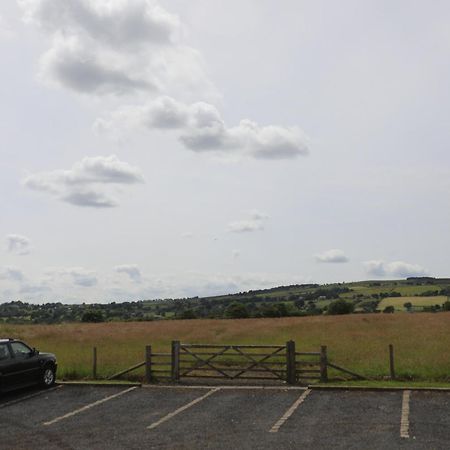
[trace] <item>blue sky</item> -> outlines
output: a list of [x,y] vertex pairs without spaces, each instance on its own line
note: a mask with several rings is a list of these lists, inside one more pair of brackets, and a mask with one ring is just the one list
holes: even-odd
[[400,278],[417,275],[448,276],[449,172],[450,5],[446,2],[393,1],[228,1],[22,0],[0,4],[0,96],[0,204],[0,300],[88,302],[215,294],[294,283],[348,281],[372,278]]

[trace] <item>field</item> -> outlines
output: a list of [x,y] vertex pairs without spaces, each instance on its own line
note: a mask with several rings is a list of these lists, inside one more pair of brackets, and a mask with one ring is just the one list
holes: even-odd
[[409,302],[415,307],[419,307],[432,306],[437,305],[442,306],[443,303],[447,301],[448,297],[446,296],[436,296],[422,297],[413,296],[409,297],[388,297],[384,299],[380,302],[378,306],[378,310],[383,311],[384,308],[388,306],[394,306],[395,310],[400,311],[405,311],[404,304]]
[[450,360],[447,355],[450,344],[450,313],[422,313],[418,314],[360,314],[341,316],[292,317],[273,319],[207,320],[195,320],[86,324],[40,325],[0,325],[0,336],[10,336],[19,337],[42,351],[50,351],[57,354],[59,365],[59,377],[77,379],[91,376],[92,347],[96,346],[98,350],[98,374],[103,377],[144,360],[144,346],[150,343],[155,351],[169,351],[171,339],[189,343],[245,344],[282,344],[291,339],[296,341],[298,351],[317,351],[320,345],[327,345],[331,361],[367,376],[381,379],[388,375],[388,344],[394,344],[397,375],[404,379],[448,381],[450,377]]

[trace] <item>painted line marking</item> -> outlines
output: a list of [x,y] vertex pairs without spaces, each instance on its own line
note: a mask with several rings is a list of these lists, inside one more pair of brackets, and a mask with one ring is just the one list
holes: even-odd
[[285,413],[272,427],[269,431],[270,433],[274,433],[278,432],[280,428],[289,418],[295,411],[304,401],[311,391],[311,389],[306,389],[301,395],[292,405]]
[[78,414],[99,405],[113,399],[123,395],[138,388],[136,386],[127,389],[118,393],[114,394],[97,401],[75,410],[62,416],[56,418],[50,421],[42,423],[44,426],[48,426],[68,418]]
[[58,386],[31,394],[2,404],[0,404],[0,409],[13,405],[32,398],[54,391],[63,387],[63,386],[60,385]]
[[179,414],[191,407],[200,402],[221,389],[221,388],[217,387],[212,389],[202,396],[197,398],[172,412],[168,414],[159,420],[151,424],[147,429],[153,429],[155,428]]
[[408,390],[403,391],[402,405],[401,416],[400,433],[400,437],[407,439],[409,438],[409,423],[410,401],[410,395],[412,391]]

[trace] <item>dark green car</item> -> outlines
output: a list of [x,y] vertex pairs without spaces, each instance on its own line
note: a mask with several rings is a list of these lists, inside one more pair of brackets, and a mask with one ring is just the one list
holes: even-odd
[[54,384],[56,379],[57,363],[55,355],[50,353],[42,353],[19,340],[8,338],[6,339],[0,339],[0,392],[3,392],[36,384],[40,384],[48,388]]

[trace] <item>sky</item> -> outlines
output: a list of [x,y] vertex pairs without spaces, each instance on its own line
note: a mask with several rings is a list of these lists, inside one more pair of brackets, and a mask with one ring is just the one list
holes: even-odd
[[0,2],[0,301],[89,303],[222,294],[299,283],[322,283],[415,276],[449,276],[450,112],[450,5],[448,1],[320,0],[227,0],[19,0]]

